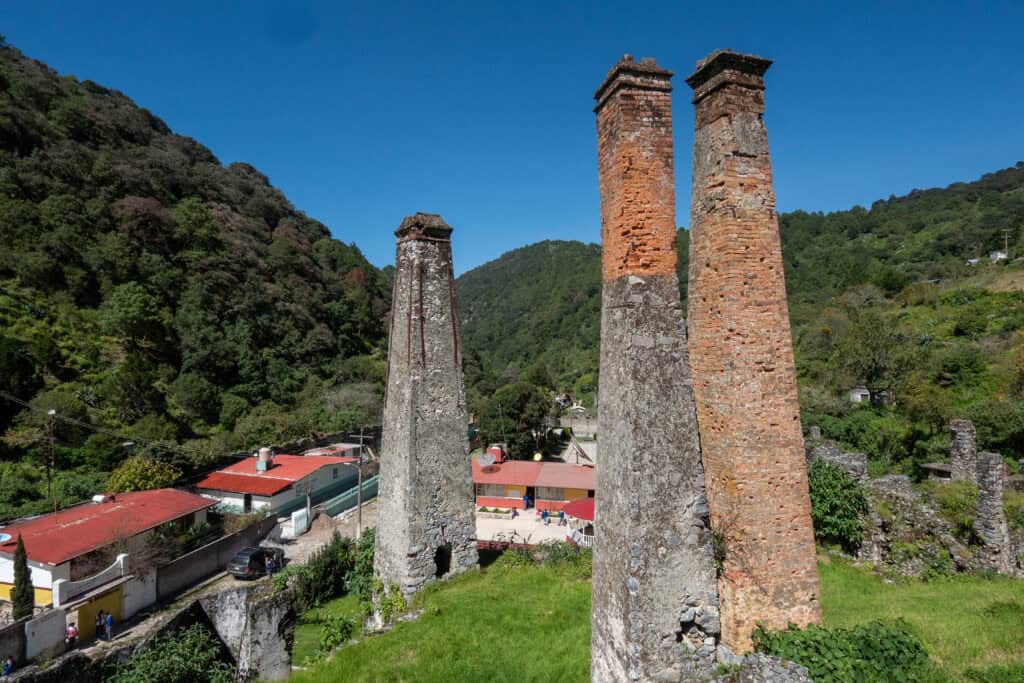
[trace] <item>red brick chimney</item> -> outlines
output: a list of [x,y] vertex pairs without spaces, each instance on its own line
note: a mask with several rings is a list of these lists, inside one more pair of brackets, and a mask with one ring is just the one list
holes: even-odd
[[694,91],[695,118],[688,305],[689,348],[712,526],[723,541],[724,560],[719,577],[723,643],[737,651],[749,651],[756,621],[775,628],[820,622],[819,588],[781,248],[766,131],[764,124],[764,75],[772,62],[758,57],[719,51],[702,60],[687,81]]

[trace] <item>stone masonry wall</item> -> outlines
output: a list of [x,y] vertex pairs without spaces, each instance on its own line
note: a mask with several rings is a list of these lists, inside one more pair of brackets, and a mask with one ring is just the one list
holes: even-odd
[[977,456],[977,472],[978,494],[974,523],[975,529],[985,542],[978,554],[979,562],[984,566],[1000,573],[1012,573],[1015,558],[1012,552],[1008,525],[1003,505],[1003,481],[1005,465],[1001,454],[983,452]]
[[449,226],[438,215],[418,213],[403,220],[396,233],[398,239],[389,342],[387,391],[385,402],[381,454],[375,569],[386,584],[397,584],[407,597],[427,582],[477,565],[473,490],[468,452],[467,419],[455,302]]
[[963,480],[978,484],[978,461],[975,425],[969,420],[957,419],[950,422],[950,435],[951,479],[956,480]]
[[719,580],[723,643],[737,651],[749,651],[756,621],[781,629],[789,623],[803,625],[820,621],[819,588],[780,241],[766,131],[763,121],[763,75],[772,62],[760,58],[718,51],[702,61],[687,82],[694,88],[695,130],[689,274],[688,325],[692,371],[712,525],[721,540],[724,558]]
[[596,682],[636,680],[699,680],[713,668],[719,621],[712,537],[710,532],[686,344],[676,273],[673,156],[669,79],[672,75],[648,59],[638,63],[627,57],[614,66],[596,94],[603,279],[598,433],[611,452],[602,458],[597,477],[593,582],[591,679]]

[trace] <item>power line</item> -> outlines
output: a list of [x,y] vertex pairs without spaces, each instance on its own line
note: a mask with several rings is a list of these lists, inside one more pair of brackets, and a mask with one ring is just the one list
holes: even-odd
[[94,432],[103,434],[127,441],[146,443],[149,440],[130,436],[111,431],[67,416],[63,416],[55,412],[51,414],[49,409],[36,407],[25,401],[4,391],[0,390],[0,397],[33,411],[47,415],[47,417],[80,427]]

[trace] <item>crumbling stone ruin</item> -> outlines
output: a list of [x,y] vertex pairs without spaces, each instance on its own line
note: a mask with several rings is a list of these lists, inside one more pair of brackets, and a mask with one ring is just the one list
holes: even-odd
[[703,474],[676,271],[676,235],[670,73],[648,59],[636,62],[628,55],[612,68],[595,94],[602,229],[602,301],[599,432],[603,443],[611,443],[619,456],[603,458],[597,473],[597,513],[593,568],[591,680],[596,681],[657,680],[696,680],[712,668],[719,625],[712,537],[708,524]]
[[749,651],[756,621],[778,629],[793,623],[802,626],[820,621],[819,588],[780,241],[766,131],[762,118],[764,110],[764,74],[772,62],[758,57],[719,51],[702,60],[686,82],[694,89],[695,118],[688,305],[689,349],[712,527],[721,539],[722,567],[719,577],[723,643],[737,651]]
[[950,422],[950,432],[951,436],[950,453],[951,479],[967,481],[978,484],[978,461],[975,426],[970,420],[962,419],[955,419]]
[[974,525],[975,530],[984,542],[978,553],[978,559],[982,566],[1000,573],[1007,574],[1012,573],[1014,561],[1007,520],[1003,505],[1003,483],[1005,464],[1002,455],[994,453],[984,452],[977,456],[977,471],[978,496],[976,505]]
[[396,232],[397,242],[388,359],[388,374],[383,422],[375,561],[375,570],[388,589],[394,584],[407,598],[427,582],[473,568],[478,562],[470,462],[468,457],[467,416],[455,304],[450,235],[452,229],[438,215],[418,213],[403,220]]

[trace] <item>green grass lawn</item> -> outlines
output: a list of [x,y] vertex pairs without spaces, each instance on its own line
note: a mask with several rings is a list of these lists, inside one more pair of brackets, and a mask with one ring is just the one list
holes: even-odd
[[293,663],[300,666],[309,658],[314,658],[319,651],[321,631],[320,620],[329,614],[336,614],[348,616],[355,619],[357,623],[361,622],[360,606],[356,595],[352,594],[335,600],[319,608],[313,609],[303,614],[296,628],[292,659]]
[[821,599],[825,626],[843,627],[878,619],[887,620],[901,618],[909,623],[934,662],[955,680],[1002,681],[1024,681],[1024,581],[1005,578],[984,578],[973,576],[962,576],[928,582],[917,581],[889,584],[844,562],[819,563],[822,592]]
[[[500,562],[494,568],[463,576],[445,584],[435,585],[418,597],[415,605],[426,610],[419,620],[398,625],[393,631],[341,649],[330,660],[292,677],[296,682],[359,681],[507,681],[516,683],[589,680],[590,581],[551,568],[509,567]],[[1024,581],[965,577],[927,583],[915,582],[889,584],[844,562],[825,562],[820,565],[825,626],[846,626],[878,619],[906,619],[933,659],[955,680],[1004,682],[1024,680]],[[307,622],[297,628],[295,661],[315,651],[319,641],[319,626]],[[354,600],[348,596],[321,609],[355,611]]]

